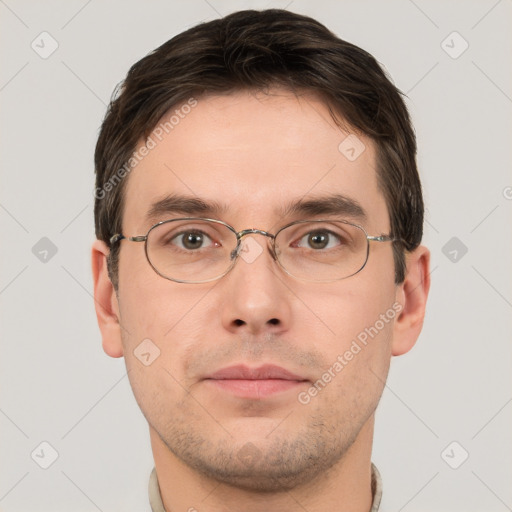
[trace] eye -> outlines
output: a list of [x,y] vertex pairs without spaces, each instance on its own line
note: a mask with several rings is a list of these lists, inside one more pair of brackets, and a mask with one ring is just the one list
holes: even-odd
[[215,243],[207,234],[201,231],[193,230],[195,231],[183,231],[179,233],[170,240],[170,243],[177,246],[181,249],[188,250],[196,250],[200,249],[205,248],[204,244],[210,244],[210,246],[218,246],[219,244]]
[[343,245],[345,242],[343,238],[329,230],[317,230],[306,233],[297,243],[296,246],[301,247],[310,248],[315,250],[330,249],[336,246]]

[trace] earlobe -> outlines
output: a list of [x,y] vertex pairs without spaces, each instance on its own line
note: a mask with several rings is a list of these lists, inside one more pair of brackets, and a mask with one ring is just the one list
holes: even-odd
[[406,256],[407,269],[404,282],[397,287],[397,301],[402,305],[402,309],[395,321],[393,342],[392,347],[392,355],[396,356],[401,355],[409,351],[414,345],[420,334],[425,316],[426,304],[430,286],[430,252],[425,246],[420,246]]
[[98,324],[101,332],[103,349],[111,357],[119,357],[123,356],[123,352],[120,323],[119,322],[119,308],[116,293],[108,275],[107,262],[107,257],[109,253],[109,249],[105,243],[101,240],[97,240],[93,243],[92,250],[92,268],[94,287],[94,293],[95,307]]

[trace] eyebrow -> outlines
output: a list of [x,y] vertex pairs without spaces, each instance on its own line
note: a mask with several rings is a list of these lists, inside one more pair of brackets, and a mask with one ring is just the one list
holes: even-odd
[[151,221],[156,220],[166,215],[178,214],[188,216],[206,215],[215,216],[221,216],[228,211],[227,205],[222,205],[215,201],[208,201],[195,197],[176,194],[171,194],[153,203],[147,213],[146,218]]
[[[365,211],[359,202],[341,194],[329,194],[327,195],[318,195],[311,198],[291,201],[278,209],[274,212],[282,218],[300,216],[337,215],[359,220],[365,220],[367,216]],[[177,194],[171,194],[154,202],[148,211],[146,217],[147,221],[156,221],[167,215],[207,216],[220,218],[231,210],[229,205],[196,197]]]
[[319,216],[320,215],[340,215],[344,217],[348,217],[359,220],[366,220],[367,216],[365,210],[358,201],[349,197],[339,194],[328,194],[330,195],[316,196],[306,200],[303,198],[299,200],[288,203],[284,208],[280,210],[280,214],[284,217],[299,215]]

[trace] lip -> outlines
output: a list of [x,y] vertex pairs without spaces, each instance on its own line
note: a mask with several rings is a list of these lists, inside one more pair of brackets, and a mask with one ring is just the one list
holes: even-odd
[[287,391],[295,389],[307,382],[308,380],[281,367],[274,365],[267,364],[256,368],[251,368],[244,365],[238,365],[225,368],[219,370],[206,377],[205,381],[220,391],[227,392],[240,398],[255,399],[259,399]]
[[294,381],[305,381],[306,379],[276,365],[267,364],[256,368],[251,368],[245,365],[239,365],[223,368],[206,377],[210,379],[221,380],[237,379],[238,380],[259,380],[276,379]]

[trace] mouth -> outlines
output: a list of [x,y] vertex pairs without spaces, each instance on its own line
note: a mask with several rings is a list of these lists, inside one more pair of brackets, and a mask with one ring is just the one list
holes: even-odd
[[238,365],[222,369],[215,372],[208,376],[204,379],[206,383],[216,388],[218,391],[230,394],[240,398],[253,399],[262,399],[274,395],[292,390],[296,390],[309,380],[292,373],[285,369],[274,365],[265,365],[255,368],[250,368],[244,365]]

